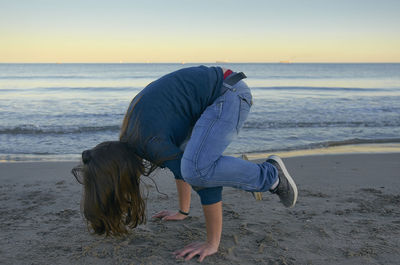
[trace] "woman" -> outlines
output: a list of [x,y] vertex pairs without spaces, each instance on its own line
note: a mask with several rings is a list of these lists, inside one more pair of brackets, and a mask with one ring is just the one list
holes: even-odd
[[207,256],[217,252],[220,242],[222,227],[222,210],[221,195],[223,186],[229,186],[252,192],[262,192],[269,191],[278,195],[285,206],[290,207],[295,205],[297,198],[297,188],[280,158],[276,156],[269,157],[266,162],[259,164],[228,156],[223,156],[222,153],[238,133],[248,115],[252,102],[251,90],[241,79],[246,76],[242,73],[237,73],[218,67],[199,66],[182,69],[166,75],[148,85],[132,101],[128,109],[123,122],[119,141],[105,142],[82,153],[83,164],[81,168],[73,170],[75,176],[84,186],[83,211],[89,226],[96,234],[117,235],[127,233],[127,228],[133,228],[145,221],[145,205],[140,193],[140,176],[150,174],[156,167],[166,167],[172,171],[175,177],[179,203],[178,212],[162,211],[153,217],[168,220],[182,220],[189,215],[191,187],[199,194],[206,222],[207,241],[193,243],[173,253],[178,257],[184,257],[187,261],[199,254],[199,262]]

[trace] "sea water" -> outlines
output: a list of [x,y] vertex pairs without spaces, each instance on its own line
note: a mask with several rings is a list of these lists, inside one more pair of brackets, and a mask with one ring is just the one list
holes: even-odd
[[[238,138],[226,149],[226,154],[254,153],[322,147],[332,145],[368,142],[398,142],[400,137],[400,64],[332,64],[302,63],[284,64],[277,63],[265,64],[219,64],[235,71],[243,71],[248,77],[245,81],[251,87],[254,99],[254,104],[248,118]],[[117,140],[123,117],[132,98],[150,82],[172,71],[200,64],[127,64],[0,64],[0,161],[31,160],[77,160],[81,152],[103,141]],[[211,67],[217,64],[203,64]]]

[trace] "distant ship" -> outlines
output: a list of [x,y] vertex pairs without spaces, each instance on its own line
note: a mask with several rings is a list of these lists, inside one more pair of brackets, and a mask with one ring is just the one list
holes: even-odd
[[217,60],[216,63],[219,64],[229,63],[229,61],[227,60]]

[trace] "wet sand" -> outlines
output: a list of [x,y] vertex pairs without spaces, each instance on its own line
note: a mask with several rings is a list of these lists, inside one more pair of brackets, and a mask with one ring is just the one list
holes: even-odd
[[[297,205],[291,209],[284,208],[274,195],[265,194],[262,201],[255,201],[251,194],[230,188],[225,188],[223,196],[224,227],[219,253],[205,259],[204,264],[398,264],[400,256],[400,153],[386,154],[348,154],[293,157],[284,159],[299,188],[299,197]],[[193,241],[205,239],[205,226],[198,195],[193,191],[190,217],[181,222],[164,222],[150,219],[151,215],[163,209],[177,209],[175,185],[172,174],[165,170],[158,170],[154,177],[160,190],[169,196],[158,194],[150,181],[143,179],[148,185],[147,224],[134,229],[130,235],[122,238],[107,238],[91,235],[87,230],[80,213],[81,188],[69,171],[76,163],[66,162],[37,162],[33,163],[0,163],[0,264],[175,264],[184,262],[173,257],[172,252]],[[195,259],[186,264],[197,264]]]

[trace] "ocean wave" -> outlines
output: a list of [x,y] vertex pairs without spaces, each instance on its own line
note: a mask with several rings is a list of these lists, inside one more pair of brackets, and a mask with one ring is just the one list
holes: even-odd
[[22,125],[18,126],[9,128],[0,128],[0,134],[23,135],[42,135],[65,134],[73,134],[86,133],[101,132],[110,131],[117,132],[121,129],[119,125],[97,126],[63,126],[47,127],[43,127],[32,125]]
[[[400,120],[393,120],[389,121],[356,121],[352,122],[348,121],[326,122],[275,122],[251,121],[246,121],[243,128],[249,130],[285,129],[298,128],[372,128],[395,127],[400,127]],[[116,132],[120,130],[120,125],[90,126],[78,126],[80,125],[72,126],[40,126],[28,124],[11,127],[0,127],[0,134],[22,135],[68,134],[91,133],[110,131]]]
[[251,151],[248,153],[260,153],[283,152],[290,151],[305,150],[323,148],[335,147],[340,146],[357,145],[362,144],[381,144],[400,143],[400,138],[383,138],[373,139],[353,138],[348,139],[333,141],[316,142],[304,145],[297,145],[285,148]]
[[[118,91],[138,91],[144,88],[143,87],[125,86],[98,86],[76,87],[63,87],[43,87],[21,88],[16,88],[4,89],[0,88],[0,92],[64,92],[62,91],[73,92],[85,91],[92,92],[105,92],[109,91],[113,92]],[[273,87],[252,87],[251,90],[276,91],[307,91],[330,92],[400,92],[400,88],[368,88],[346,87],[324,87],[302,86],[275,86]]]
[[350,87],[326,87],[306,86],[275,86],[271,87],[253,87],[250,89],[255,90],[268,90],[289,91],[342,91],[347,92],[345,91],[352,92],[400,92],[400,88],[372,88]]
[[[273,79],[335,79],[339,78],[337,76],[327,75],[263,75],[261,76],[256,76],[253,78],[262,79],[268,79],[266,80]],[[355,77],[340,77],[344,79],[350,79]],[[249,78],[252,78],[252,76],[249,76]]]
[[396,127],[400,126],[400,120],[391,120],[389,121],[332,121],[310,122],[274,122],[252,121],[248,121],[244,124],[244,128],[249,129],[275,129],[296,128],[318,128],[341,127],[355,128],[360,127],[370,127],[374,128],[381,127]]
[[0,150],[0,161],[13,162],[48,162],[52,161],[57,162],[63,161],[68,162],[78,162],[80,159],[81,154],[63,154],[41,153],[12,153],[14,154],[3,153],[2,154]]
[[394,138],[374,139],[369,139],[355,138],[351,138],[351,139],[336,141],[328,141],[314,144],[315,146],[322,147],[329,147],[340,146],[358,144],[374,144],[393,143],[400,143],[400,138]]
[[37,79],[77,79],[104,80],[113,79],[111,80],[126,79],[153,79],[157,77],[156,75],[144,75],[140,76],[136,75],[122,75],[118,76],[118,75],[114,76],[110,75],[109,76],[105,75],[100,76],[92,75],[19,75],[12,75],[8,76],[0,76],[0,79],[8,80],[17,79],[15,80],[24,79],[32,80]]
[[[312,143],[305,145],[298,145],[286,148],[274,149],[261,150],[251,151],[245,152],[248,154],[273,153],[278,152],[284,152],[302,150],[310,150],[322,148],[327,148],[332,147],[365,144],[389,144],[393,143],[396,144],[400,143],[400,138],[367,139],[357,138],[345,139],[347,140],[329,141]],[[9,152],[9,150],[4,150],[0,149],[0,160],[3,161],[13,162],[24,161],[24,162],[31,161],[79,161],[81,155],[80,154],[81,150],[78,152],[74,153],[42,152],[17,151]],[[243,153],[241,152],[237,153],[233,152],[228,155],[239,155]]]
[[15,75],[12,75],[8,76],[0,76],[0,79],[44,79],[98,79],[98,77],[88,75],[84,76],[80,75],[20,75],[22,76]]
[[104,92],[111,91],[109,92],[124,91],[137,91],[141,88],[137,88],[130,86],[118,86],[116,87],[42,87],[30,88],[4,89],[0,89],[0,92],[74,92],[81,91],[100,92]]
[[351,138],[349,139],[334,141],[327,141],[315,143],[313,143],[306,145],[301,145],[289,148],[287,149],[290,150],[297,150],[308,149],[323,148],[339,146],[353,145],[360,144],[375,144],[396,143],[400,143],[400,138],[391,138],[371,139],[355,138]]

